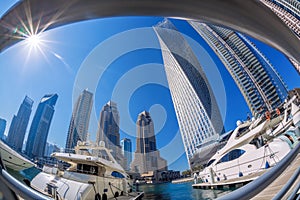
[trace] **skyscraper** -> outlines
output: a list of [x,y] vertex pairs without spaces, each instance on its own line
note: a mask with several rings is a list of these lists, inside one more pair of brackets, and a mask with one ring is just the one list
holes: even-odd
[[31,99],[27,96],[26,95],[18,111],[17,115],[14,115],[12,120],[8,134],[7,143],[13,148],[17,151],[21,152],[23,144],[26,131],[31,113],[33,104],[33,100]]
[[4,134],[6,127],[6,120],[1,118],[0,119],[0,139],[3,139],[4,138]]
[[36,111],[32,122],[31,125],[28,137],[26,147],[26,153],[29,157],[34,158],[43,157],[49,131],[54,112],[54,107],[56,103],[58,96],[57,94],[48,94],[43,97],[40,102]]
[[130,139],[126,138],[125,138],[121,140],[121,147],[123,156],[126,158],[126,166],[125,170],[130,170],[130,164],[132,161],[132,144]]
[[167,170],[167,164],[166,160],[160,157],[160,153],[157,149],[156,140],[154,132],[154,125],[149,112],[145,111],[143,111],[143,112],[139,114],[136,124],[137,132],[136,149],[133,162],[131,163],[131,167],[132,171],[143,173],[151,171],[160,170]]
[[[100,141],[104,141],[107,147],[113,150],[117,147],[115,146],[120,146],[120,139],[119,126],[120,118],[116,103],[111,101],[110,101],[104,105],[101,111],[100,115],[99,124],[99,128],[98,128],[96,140],[96,141],[98,145]],[[115,151],[114,154],[116,153]]]
[[[259,0],[268,7],[286,24],[298,37],[300,40],[300,4],[299,0]],[[291,60],[292,63],[300,75],[300,67],[299,63],[298,63],[293,60]]]
[[67,150],[71,150],[72,149],[77,145],[77,141],[85,141],[87,140],[87,136],[89,125],[90,116],[92,108],[93,100],[93,94],[85,89],[80,95],[77,100],[75,105],[74,106],[68,131],[66,146],[65,146]]
[[166,19],[154,27],[156,33],[161,47],[164,66],[175,111],[188,160],[198,151],[200,146],[205,143],[217,140],[224,131],[223,123],[215,97],[208,81],[198,61],[191,48],[181,34],[176,29],[174,25],[168,20]]
[[100,114],[99,125],[96,138],[96,142],[98,145],[100,141],[104,141],[107,148],[111,149],[112,150],[112,154],[118,163],[124,168],[126,168],[126,161],[121,151],[120,140],[119,125],[120,119],[119,112],[117,108],[117,104],[114,102],[110,101],[104,105],[102,109]]
[[257,47],[244,36],[231,30],[216,26],[191,21],[190,23],[214,51],[223,63],[234,80],[241,92],[250,110],[254,116],[262,114],[268,110],[270,111],[275,109],[286,99],[288,90],[287,87],[278,73],[264,55],[259,51]]

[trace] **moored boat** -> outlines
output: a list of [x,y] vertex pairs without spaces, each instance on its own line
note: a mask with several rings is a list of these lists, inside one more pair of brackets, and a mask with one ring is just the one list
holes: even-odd
[[43,171],[33,178],[30,184],[32,188],[40,192],[53,198],[62,199],[106,199],[121,196],[126,196],[138,198],[142,197],[144,193],[131,193],[131,182],[129,177],[121,166],[116,161],[109,151],[102,141],[99,146],[84,142],[79,142],[75,149],[75,153],[53,153],[52,156],[58,159],[68,163],[71,165],[67,170],[63,170],[56,167],[50,167],[44,166]]

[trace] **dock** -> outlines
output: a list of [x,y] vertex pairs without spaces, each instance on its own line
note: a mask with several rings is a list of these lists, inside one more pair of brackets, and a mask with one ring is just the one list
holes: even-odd
[[[300,166],[300,154],[298,154],[294,161],[291,164],[285,171],[266,188],[253,198],[251,199],[256,200],[266,200],[273,199],[279,192],[283,187],[290,179],[294,173]],[[283,199],[288,199],[288,198],[291,194],[293,192],[292,188],[295,188],[296,184],[300,183],[300,176],[298,176],[297,179],[291,188],[282,198]]]
[[264,170],[259,172],[258,172],[250,175],[236,178],[222,181],[217,182],[212,184],[210,183],[201,183],[193,184],[192,187],[196,189],[225,189],[238,188],[243,186],[247,184],[256,179],[267,171],[269,170]]
[[173,180],[172,181],[173,184],[176,184],[189,182],[193,182],[194,178],[193,180],[193,177],[187,177],[189,178],[184,178]]

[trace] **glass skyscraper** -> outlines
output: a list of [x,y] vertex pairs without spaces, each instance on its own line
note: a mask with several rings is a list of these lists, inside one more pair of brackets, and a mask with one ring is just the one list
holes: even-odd
[[75,105],[74,105],[70,123],[68,131],[67,139],[65,147],[67,151],[70,151],[76,146],[78,141],[86,141],[87,139],[87,135],[89,126],[90,116],[92,108],[93,100],[93,94],[85,89],[80,95],[77,100]]
[[166,19],[154,27],[156,33],[160,43],[165,70],[174,107],[186,153],[188,160],[192,158],[194,154],[200,150],[199,147],[206,143],[219,140],[219,134],[224,133],[224,128],[220,112],[213,92],[200,64],[189,45],[182,35],[178,32],[173,24],[168,20]]
[[244,36],[241,34],[228,29],[212,25],[209,25],[197,22],[190,21],[190,23],[194,29],[198,32],[214,51],[223,63],[234,80],[242,94],[253,116],[257,116],[267,111],[270,111],[275,109],[284,101],[287,96],[288,89],[280,76],[265,56],[259,51],[257,47]]
[[[300,1],[298,0],[259,0],[268,7],[286,24],[298,37],[300,40]],[[300,74],[300,64],[294,61],[294,60],[290,60],[295,67],[299,74]]]
[[28,137],[26,147],[26,154],[31,158],[37,158],[42,157],[44,156],[44,152],[46,145],[48,134],[53,116],[54,112],[54,107],[58,98],[58,94],[48,94],[43,97],[40,102],[36,111],[32,122],[31,125]]
[[141,174],[151,171],[160,170],[167,170],[167,163],[165,159],[161,158],[159,150],[157,150],[156,139],[154,131],[154,124],[152,120],[149,112],[145,111],[139,114],[136,123],[137,138],[136,143],[136,149],[133,162],[131,164],[131,170],[137,172]]
[[104,141],[107,148],[111,149],[112,150],[112,154],[118,163],[124,168],[126,168],[126,160],[123,155],[121,151],[120,140],[119,125],[120,121],[120,117],[116,102],[109,101],[109,102],[104,105],[101,111],[96,139],[96,143],[99,144],[100,141]]
[[130,164],[132,161],[132,143],[130,139],[126,138],[125,138],[121,140],[121,145],[122,153],[126,160],[126,166],[125,170],[130,170]]
[[0,140],[4,138],[4,134],[6,127],[6,123],[7,123],[5,119],[0,118]]
[[26,132],[28,124],[32,109],[33,103],[34,101],[27,96],[26,96],[23,101],[18,111],[17,115],[14,115],[12,120],[8,134],[7,142],[11,147],[17,151],[21,152],[22,150],[24,139]]

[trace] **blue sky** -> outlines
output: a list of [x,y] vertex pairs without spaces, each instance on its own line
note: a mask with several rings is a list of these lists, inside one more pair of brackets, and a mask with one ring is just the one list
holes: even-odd
[[[34,100],[33,111],[31,115],[32,119],[38,103],[42,96],[48,93],[57,93],[59,97],[55,108],[55,112],[47,140],[64,148],[72,110],[72,106],[80,91],[86,88],[94,92],[94,102],[89,131],[91,140],[94,140],[97,129],[97,123],[102,106],[109,100],[117,102],[121,117],[121,138],[126,137],[131,138],[135,150],[135,123],[138,114],[144,110],[149,110],[154,121],[158,146],[161,150],[162,156],[168,160],[171,169],[182,170],[189,168],[183,150],[183,145],[178,134],[178,126],[165,76],[163,69],[161,53],[158,48],[159,44],[151,27],[164,18],[158,17],[120,17],[86,21],[68,25],[45,32],[40,36],[43,41],[40,45],[42,52],[38,49],[33,49],[29,56],[28,45],[23,41],[0,54],[0,106],[0,117],[7,120],[6,134],[13,116],[17,111],[26,94]],[[198,43],[192,46],[210,81],[215,92],[224,117],[226,130],[234,129],[237,119],[245,119],[249,111],[244,100],[227,71],[208,46],[198,34],[185,22],[185,21],[171,20],[181,33],[185,34],[189,42],[193,40]],[[272,48],[258,41],[253,40],[280,73],[290,89],[300,86],[299,76],[284,56]],[[16,1],[2,0],[0,4],[0,16]],[[127,51],[125,47],[131,47]]]

